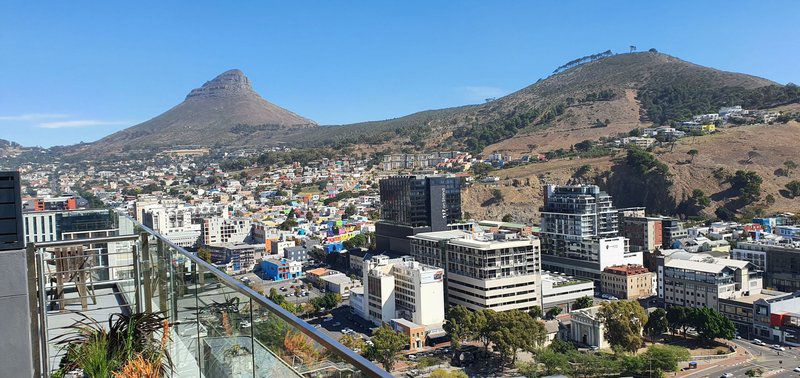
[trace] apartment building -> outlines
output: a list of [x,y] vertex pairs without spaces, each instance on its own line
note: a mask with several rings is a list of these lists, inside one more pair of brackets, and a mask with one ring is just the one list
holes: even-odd
[[504,311],[513,309],[528,310],[535,306],[541,306],[540,285],[541,261],[540,243],[538,239],[530,237],[521,237],[515,233],[505,232],[495,233],[469,232],[462,230],[453,230],[418,234],[411,237],[412,256],[425,263],[445,268],[446,297],[449,305],[461,305],[475,310],[482,309],[492,309],[496,311]]
[[594,185],[562,186],[546,185],[544,189],[545,193],[544,204],[541,209],[542,265],[544,269],[594,280],[599,286],[602,270],[609,266],[631,264],[642,264],[642,252],[630,252],[629,240],[618,235],[619,229],[618,212],[613,206],[611,197]]
[[266,259],[261,261],[261,278],[268,279],[275,281],[279,281],[303,277],[302,265],[299,261],[295,261],[284,259]]
[[245,243],[251,236],[251,220],[244,218],[227,218],[216,217],[205,219],[202,226],[202,241],[206,245],[225,243]]
[[620,299],[633,300],[654,296],[657,283],[655,273],[650,271],[642,265],[620,265],[605,268],[601,276],[602,292],[616,297]]
[[188,206],[181,204],[173,206],[169,206],[162,204],[156,204],[143,207],[142,212],[142,224],[150,228],[164,236],[172,242],[182,247],[195,247],[200,238],[201,232],[201,223],[192,221],[194,209]]
[[636,252],[652,252],[663,247],[663,238],[662,219],[658,217],[629,217],[623,216],[620,220],[620,234],[629,239],[630,250]]
[[364,309],[369,320],[375,324],[390,323],[391,319],[402,318],[419,325],[427,327],[441,325],[444,321],[444,296],[443,279],[444,273],[442,269],[422,264],[407,256],[392,259],[384,255],[378,255],[364,260],[363,274],[364,296]]

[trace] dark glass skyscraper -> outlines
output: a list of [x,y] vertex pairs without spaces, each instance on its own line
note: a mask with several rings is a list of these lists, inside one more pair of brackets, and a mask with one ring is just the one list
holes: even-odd
[[410,243],[407,237],[422,232],[439,231],[446,230],[448,224],[456,222],[461,219],[461,178],[442,176],[396,176],[380,180],[381,219],[376,225],[376,242],[379,250],[406,253],[410,252]]

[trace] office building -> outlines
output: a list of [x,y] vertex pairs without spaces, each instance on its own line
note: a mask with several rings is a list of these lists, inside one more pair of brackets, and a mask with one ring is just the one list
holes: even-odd
[[563,313],[567,313],[571,311],[576,300],[583,297],[594,297],[595,288],[593,280],[581,279],[557,273],[543,272],[541,275],[541,292],[542,302],[541,307],[544,313],[555,307],[560,307]]
[[376,223],[376,243],[378,251],[394,251],[400,253],[410,253],[410,246],[408,237],[421,232],[429,232],[446,230],[448,224],[457,222],[461,217],[461,179],[456,177],[438,176],[396,176],[380,180],[381,220]]
[[619,229],[618,211],[613,206],[611,197],[594,185],[563,186],[545,185],[544,204],[541,209],[542,266],[547,270],[592,279],[599,285],[602,270],[609,266],[632,264],[642,264],[642,252],[630,252],[628,239],[618,235]]
[[601,276],[601,289],[603,293],[608,294],[620,299],[633,300],[648,298],[656,294],[657,281],[655,273],[640,265],[620,265],[605,268]]
[[719,300],[761,293],[762,289],[762,274],[748,261],[717,258],[701,253],[676,252],[659,258],[658,275],[658,290],[659,296],[667,306],[681,306],[694,308],[708,307],[719,311]]
[[514,233],[496,233],[468,232],[461,230],[419,233],[411,238],[412,256],[422,262],[445,268],[446,299],[450,306],[461,305],[475,310],[488,309],[503,311],[514,309],[529,310],[534,306],[541,306],[540,285],[541,262],[539,240],[531,237],[524,238]]
[[392,259],[384,255],[379,255],[364,260],[363,276],[364,296],[367,319],[376,324],[389,323],[393,319],[402,318],[421,326],[429,327],[441,325],[444,321],[444,298],[443,277],[444,273],[442,269],[422,264],[406,257]]
[[732,258],[747,260],[764,271],[764,286],[785,292],[791,292],[800,291],[800,242],[783,239],[775,240],[753,241],[746,242],[742,241],[736,243],[736,247],[730,251]]

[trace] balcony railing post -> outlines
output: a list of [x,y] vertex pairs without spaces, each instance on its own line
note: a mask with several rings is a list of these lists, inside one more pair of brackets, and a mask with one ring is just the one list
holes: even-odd
[[38,308],[37,301],[38,296],[43,295],[42,290],[37,289],[37,276],[35,252],[36,250],[34,244],[31,243],[26,246],[26,255],[28,295],[29,316],[30,316],[31,349],[33,361],[34,377],[42,377],[42,368],[41,364],[42,358],[42,347],[47,345],[40,343],[40,332],[45,332],[40,327],[38,316],[40,312]]
[[157,238],[156,240],[158,267],[158,272],[159,307],[159,311],[164,312],[165,315],[169,316],[172,314],[168,310],[168,297],[171,288],[168,288],[170,278],[167,274],[167,269],[170,269],[171,264],[169,263],[169,259],[165,256],[164,245],[161,239]]
[[134,245],[132,249],[133,259],[134,281],[133,285],[134,287],[134,307],[136,313],[142,313],[142,295],[139,282],[140,284],[142,277],[142,273],[140,268],[139,249]]
[[[42,250],[37,253],[34,252],[36,259],[36,273],[38,280],[39,292],[38,290],[39,308],[39,326],[41,331],[39,334],[41,346],[41,369],[43,376],[49,376],[49,352],[48,348],[47,303],[47,294],[44,263],[43,255],[44,251]],[[35,245],[32,249],[36,250]]]
[[152,271],[151,256],[149,246],[149,238],[147,232],[142,232],[140,237],[141,255],[143,270],[143,276],[144,296],[145,312],[152,313],[152,296],[153,292],[152,287]]

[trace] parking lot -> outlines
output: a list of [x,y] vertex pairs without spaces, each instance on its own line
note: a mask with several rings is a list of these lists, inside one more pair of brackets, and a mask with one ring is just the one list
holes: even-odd
[[[263,290],[264,295],[268,296],[273,287],[291,303],[303,303],[308,302],[313,298],[322,296],[324,293],[311,285],[303,279],[298,279],[279,281],[264,280],[253,273],[242,274],[234,277],[241,281],[249,280],[251,287],[257,290]],[[296,288],[299,288],[300,296],[296,296]]]
[[345,330],[352,330],[355,335],[359,335],[363,338],[368,339],[372,332],[373,326],[365,320],[350,312],[350,307],[345,304],[331,311],[330,314],[307,320],[309,323],[337,340],[343,336]]

